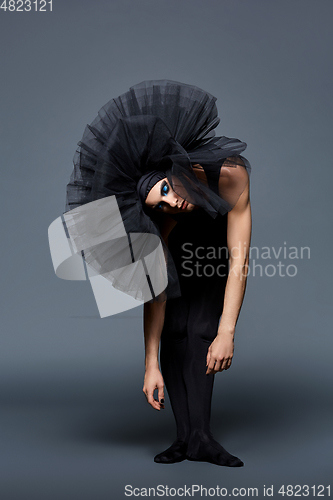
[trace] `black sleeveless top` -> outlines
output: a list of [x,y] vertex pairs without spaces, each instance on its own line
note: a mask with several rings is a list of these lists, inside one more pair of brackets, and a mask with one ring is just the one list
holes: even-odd
[[[227,215],[218,214],[214,220],[203,208],[199,208],[189,213],[172,215],[173,219],[177,221],[168,238],[168,247],[173,258],[177,271],[182,295],[200,292],[204,288],[211,287],[220,289],[225,286],[228,273],[227,221]],[[209,187],[218,194],[219,169],[204,167]]]

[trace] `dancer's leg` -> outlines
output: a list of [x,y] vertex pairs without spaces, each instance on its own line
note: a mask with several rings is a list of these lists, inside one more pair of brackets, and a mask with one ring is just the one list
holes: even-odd
[[155,462],[162,463],[173,463],[181,461],[186,458],[187,444],[190,432],[190,428],[186,389],[183,374],[183,367],[187,345],[187,327],[188,305],[185,298],[181,297],[167,302],[165,316],[165,320],[161,338],[161,348],[160,355],[161,369],[164,381],[169,397],[176,423],[177,431],[177,439],[169,448],[155,457]]
[[229,453],[213,438],[210,427],[211,402],[213,390],[214,374],[206,375],[206,358],[209,346],[216,336],[219,320],[223,305],[223,294],[219,293],[217,288],[214,294],[214,287],[210,287],[202,291],[203,295],[196,294],[192,296],[188,319],[188,340],[184,368],[184,373],[189,409],[191,431],[188,446],[187,456],[188,460],[205,461],[219,465],[234,466],[242,466],[243,462]]
[[[222,217],[212,221],[203,214],[201,222],[188,220],[188,224],[176,226],[169,238],[169,247],[172,252],[179,275],[182,292],[182,296],[167,303],[166,316],[161,342],[161,364],[162,372],[177,424],[177,440],[173,446],[158,456],[158,461],[166,463],[184,460],[184,451],[187,447],[187,457],[191,460],[207,461],[221,465],[240,466],[242,462],[228,453],[222,446],[213,439],[210,429],[210,411],[214,379],[214,375],[206,375],[206,358],[209,345],[214,339],[217,333],[219,319],[222,314],[224,291],[227,280],[216,275],[209,279],[198,277],[195,273],[188,277],[182,266],[182,243],[190,242],[194,245],[190,248],[203,247],[227,248],[227,219]],[[202,259],[201,255],[191,260],[191,269],[196,269],[196,264],[224,265],[226,270],[228,266],[227,256],[210,259]]]

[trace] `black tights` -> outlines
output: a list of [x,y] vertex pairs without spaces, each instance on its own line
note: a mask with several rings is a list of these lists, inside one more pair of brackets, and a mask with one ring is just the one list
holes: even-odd
[[[185,459],[207,461],[218,465],[239,466],[244,464],[237,458],[231,455],[217,442],[213,439],[210,428],[211,403],[214,380],[214,374],[206,375],[206,358],[209,346],[216,336],[221,315],[228,272],[228,254],[224,251],[212,255],[211,249],[227,249],[227,217],[218,215],[215,220],[202,210],[198,210],[184,216],[170,233],[168,245],[177,269],[182,295],[178,298],[167,300],[165,318],[161,339],[161,370],[174,414],[177,428],[177,439],[169,449],[155,457],[155,461],[161,463],[174,463]],[[189,256],[188,249],[194,251],[193,255]],[[184,243],[191,244],[184,247]]]
[[216,336],[221,312],[222,314],[224,286],[219,285],[214,294],[214,286],[207,281],[206,285],[202,282],[200,291],[192,289],[192,293],[186,293],[181,297],[167,302],[165,320],[161,340],[161,368],[166,388],[168,392],[177,427],[177,439],[169,449],[155,457],[155,461],[161,463],[172,463],[181,461],[185,459],[200,461],[207,461],[217,465],[238,466],[244,465],[238,458],[231,455],[217,442],[213,438],[210,428],[211,403],[214,380],[214,374],[206,375],[206,358],[209,346]]

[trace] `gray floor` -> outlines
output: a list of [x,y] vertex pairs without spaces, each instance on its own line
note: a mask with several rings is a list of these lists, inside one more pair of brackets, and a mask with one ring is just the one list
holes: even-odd
[[[36,499],[70,499],[74,500],[124,498],[125,485],[143,488],[165,485],[176,488],[195,485],[211,488],[258,488],[258,498],[263,498],[263,488],[274,485],[274,497],[281,485],[328,485],[331,478],[332,462],[332,401],[327,393],[328,363],[313,371],[306,369],[307,363],[302,364],[302,350],[296,363],[287,355],[281,364],[276,349],[262,361],[254,360],[256,347],[251,348],[252,339],[238,339],[232,370],[216,377],[213,410],[213,427],[216,438],[232,453],[240,457],[246,463],[243,468],[231,469],[204,463],[185,462],[168,466],[153,463],[153,455],[167,447],[174,437],[174,425],[168,399],[164,413],[151,410],[141,392],[143,367],[140,308],[103,321],[94,316],[54,319],[53,324],[41,321],[38,326],[45,329],[44,343],[27,346],[23,351],[31,350],[31,362],[23,361],[15,367],[2,365],[1,388],[1,497],[7,500]],[[116,332],[127,330],[129,342],[127,346],[116,336]],[[122,360],[131,355],[131,366],[125,370]],[[41,356],[47,343],[50,349]]]

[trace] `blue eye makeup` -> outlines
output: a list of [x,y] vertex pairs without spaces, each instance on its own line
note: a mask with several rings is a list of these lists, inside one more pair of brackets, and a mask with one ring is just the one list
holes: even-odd
[[169,188],[168,184],[164,181],[163,185],[162,183],[161,194],[165,194],[166,196],[167,192],[168,194]]
[[[161,184],[161,188],[160,192],[163,197],[163,195],[165,196],[167,195],[169,191],[169,187],[166,181],[165,181]],[[163,208],[164,202],[159,202],[154,208],[159,210]]]

